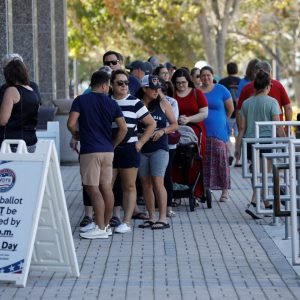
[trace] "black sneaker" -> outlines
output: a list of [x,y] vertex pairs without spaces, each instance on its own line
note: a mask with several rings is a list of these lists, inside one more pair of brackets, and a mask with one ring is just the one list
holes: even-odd
[[93,222],[92,218],[88,217],[90,216],[85,216],[80,223],[80,227],[84,227]]
[[231,166],[233,162],[234,158],[233,156],[229,156],[229,166]]
[[244,211],[248,214],[254,219],[260,219],[262,218],[258,216],[257,213],[256,208],[251,204],[249,204],[246,210]]

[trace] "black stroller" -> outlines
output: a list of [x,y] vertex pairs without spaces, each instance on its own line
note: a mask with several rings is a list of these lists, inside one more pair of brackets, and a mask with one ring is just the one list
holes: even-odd
[[[207,208],[211,208],[212,199],[210,190],[204,189],[203,183],[202,160],[201,156],[199,154],[199,150],[198,139],[193,129],[189,126],[179,126],[179,131],[181,134],[180,140],[177,146],[174,159],[173,166],[180,175],[180,179],[174,177],[173,190],[173,201],[174,205],[181,205],[181,198],[189,198],[189,202],[190,210],[194,211],[196,204],[196,198],[194,195],[196,186],[199,182],[202,186],[202,190],[201,203],[207,203]],[[194,179],[189,177],[189,172],[198,161],[199,169]]]

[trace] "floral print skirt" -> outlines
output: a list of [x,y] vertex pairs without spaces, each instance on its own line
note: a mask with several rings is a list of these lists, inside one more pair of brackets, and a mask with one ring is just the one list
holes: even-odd
[[203,181],[204,187],[213,190],[219,190],[230,189],[231,184],[230,177],[230,170],[228,156],[228,151],[227,144],[223,141],[213,137],[206,137],[205,153],[203,163]]

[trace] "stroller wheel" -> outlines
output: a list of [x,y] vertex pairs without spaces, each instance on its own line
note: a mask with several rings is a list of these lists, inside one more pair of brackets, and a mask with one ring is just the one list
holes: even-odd
[[190,211],[194,211],[195,207],[195,204],[196,202],[194,197],[190,197],[189,200]]
[[212,208],[212,197],[211,192],[208,188],[206,191],[206,198],[207,204],[207,208],[210,208],[208,209]]

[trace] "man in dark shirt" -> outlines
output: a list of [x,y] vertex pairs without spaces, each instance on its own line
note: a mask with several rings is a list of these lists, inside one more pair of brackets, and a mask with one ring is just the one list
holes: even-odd
[[[88,231],[79,233],[81,237],[90,239],[103,238],[107,238],[111,235],[111,231],[108,225],[112,214],[114,199],[111,185],[112,179],[112,164],[114,152],[114,148],[123,140],[127,132],[127,126],[120,108],[118,104],[107,96],[110,81],[109,76],[106,72],[98,71],[91,76],[91,84],[92,92],[78,97],[73,101],[67,125],[69,130],[75,139],[80,140],[80,171],[84,188],[91,200],[95,215],[96,227]],[[116,122],[118,126],[118,133],[112,141],[112,122]]]
[[[103,65],[107,65],[108,66],[114,71],[122,68],[123,60],[123,56],[119,53],[115,51],[110,51],[112,50],[108,51],[103,55]],[[129,91],[131,95],[135,96],[135,95],[139,89],[140,89],[141,85],[140,81],[134,76],[133,75],[129,75]]]
[[[229,126],[230,134],[236,139],[238,135],[238,130],[236,121],[236,117],[235,115],[238,98],[237,97],[237,92],[239,83],[241,79],[237,76],[238,71],[238,67],[236,63],[232,62],[231,62],[227,64],[227,70],[228,76],[220,80],[219,83],[220,84],[224,85],[230,92],[232,96],[234,107],[234,111],[228,121]],[[230,154],[229,161],[230,165],[232,164],[233,160],[233,155],[232,151],[234,151],[234,147],[230,147],[231,143],[229,139],[229,146]],[[235,166],[240,166],[240,165],[236,160]]]

